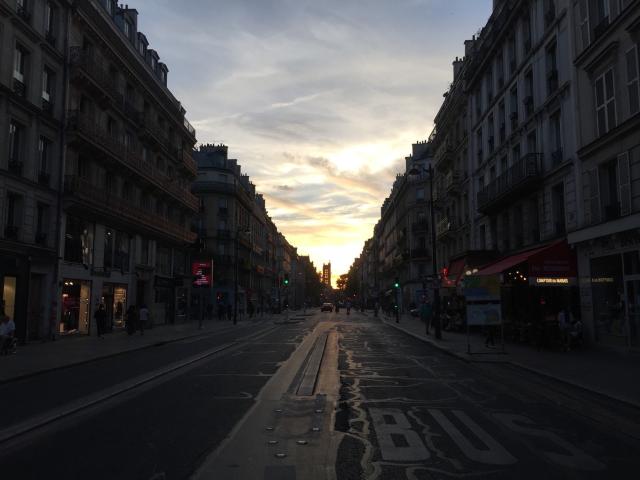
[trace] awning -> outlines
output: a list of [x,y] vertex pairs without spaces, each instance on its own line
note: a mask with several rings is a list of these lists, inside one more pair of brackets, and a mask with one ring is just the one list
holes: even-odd
[[506,257],[485,267],[477,272],[476,275],[493,275],[502,273],[520,264],[527,263],[529,275],[539,277],[556,277],[560,276],[569,277],[576,277],[576,263],[575,254],[569,247],[565,239],[542,247],[532,249]]
[[465,264],[465,260],[463,257],[452,262],[449,267],[447,276],[442,278],[442,287],[455,287],[460,281],[464,271]]

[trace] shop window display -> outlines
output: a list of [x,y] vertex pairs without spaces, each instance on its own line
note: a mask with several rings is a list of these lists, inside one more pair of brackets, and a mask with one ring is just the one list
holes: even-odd
[[67,279],[63,283],[61,319],[59,329],[59,334],[75,334],[73,333],[88,334],[90,331],[90,298],[91,288],[89,282]]

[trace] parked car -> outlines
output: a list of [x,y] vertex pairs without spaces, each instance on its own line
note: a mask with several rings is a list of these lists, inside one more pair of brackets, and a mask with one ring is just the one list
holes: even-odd
[[332,312],[333,310],[333,305],[330,303],[323,303],[321,307],[321,312],[326,312],[324,311]]

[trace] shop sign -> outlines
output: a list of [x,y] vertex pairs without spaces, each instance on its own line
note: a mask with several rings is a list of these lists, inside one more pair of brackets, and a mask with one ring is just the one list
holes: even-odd
[[529,280],[530,285],[535,286],[569,286],[575,284],[575,278],[561,277],[530,277]]
[[466,309],[467,311],[467,325],[501,325],[501,304],[493,302],[494,303],[467,303]]
[[193,287],[207,287],[211,286],[212,282],[212,263],[208,262],[193,262],[192,265]]

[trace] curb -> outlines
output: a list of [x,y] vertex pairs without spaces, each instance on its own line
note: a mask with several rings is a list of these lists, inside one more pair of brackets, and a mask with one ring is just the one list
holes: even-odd
[[136,347],[115,352],[106,353],[106,354],[81,360],[66,364],[42,369],[35,371],[17,375],[13,377],[5,379],[0,379],[0,385],[2,385],[48,373],[91,363],[97,361],[111,358],[136,351],[140,351],[173,343],[184,340],[215,333],[215,331],[197,331],[199,332],[169,339],[159,340],[149,344],[136,346]]
[[568,385],[572,387],[609,400],[613,400],[635,409],[640,409],[640,402],[601,391],[560,377],[554,376],[548,373],[521,363],[508,360],[489,360],[479,361],[473,360],[459,353],[449,350],[442,345],[432,341],[425,337],[410,331],[382,316],[381,318],[382,322],[413,337],[431,345],[440,351],[467,363],[484,364],[505,364],[546,378],[556,382]]

